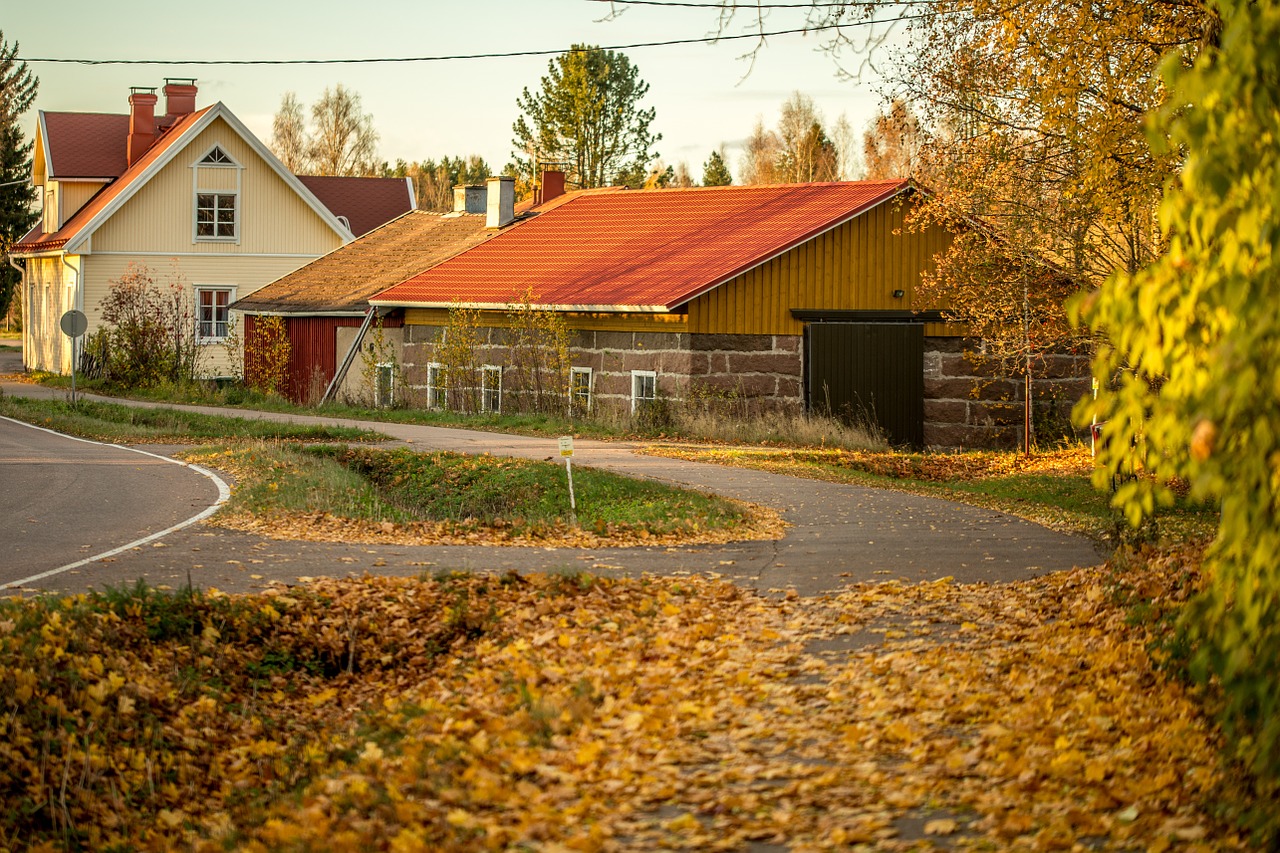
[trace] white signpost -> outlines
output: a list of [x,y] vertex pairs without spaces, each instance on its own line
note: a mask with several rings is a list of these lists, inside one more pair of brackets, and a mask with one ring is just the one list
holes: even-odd
[[576,526],[576,502],[574,492],[572,473],[572,459],[574,452],[573,440],[572,436],[563,436],[558,439],[559,450],[561,457],[565,460],[569,491],[571,510],[571,515],[574,523]]
[[87,332],[87,316],[79,310],[72,309],[65,312],[60,319],[60,328],[72,341],[71,376],[71,403],[74,408],[76,404],[76,384],[77,340]]

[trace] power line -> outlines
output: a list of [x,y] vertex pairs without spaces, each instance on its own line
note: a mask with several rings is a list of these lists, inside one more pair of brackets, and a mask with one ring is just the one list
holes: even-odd
[[[562,54],[576,49],[568,48],[486,53],[458,54],[410,57],[382,57],[323,59],[248,59],[244,60],[122,59],[96,59],[51,57],[23,58],[24,63],[75,64],[93,66],[110,65],[222,66],[266,66],[413,63],[545,56]],[[622,50],[695,44],[712,44],[720,42],[747,39],[758,40],[778,36],[833,30],[914,19],[920,16],[902,16],[886,19],[870,19],[843,23],[821,24],[775,31],[634,43],[597,48],[603,50]]]
[[608,3],[612,5],[629,5],[705,9],[738,10],[777,9],[808,9],[853,6],[871,4],[857,0],[843,0],[843,2],[781,3],[757,3],[723,2],[688,2],[684,0],[590,0],[590,2]]

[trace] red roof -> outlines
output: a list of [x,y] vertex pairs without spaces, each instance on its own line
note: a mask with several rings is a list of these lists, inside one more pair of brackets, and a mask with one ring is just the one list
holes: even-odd
[[107,114],[60,112],[44,112],[42,117],[47,135],[45,140],[51,167],[50,179],[79,178],[116,178],[127,169],[127,140],[130,120],[128,114]]
[[100,212],[122,193],[181,136],[185,129],[199,120],[211,107],[207,107],[184,116],[175,122],[170,130],[160,137],[134,164],[123,171],[117,179],[96,194],[53,234],[31,231],[13,246],[14,252],[36,252],[60,249]]
[[347,218],[353,236],[358,237],[414,208],[414,199],[409,183],[403,178],[378,178],[299,175],[299,179],[335,216]]
[[905,181],[719,187],[584,193],[544,211],[531,220],[387,290],[369,301],[376,305],[446,307],[456,302],[474,306],[501,308],[531,288],[539,304],[563,309],[668,311],[896,195],[911,186]]

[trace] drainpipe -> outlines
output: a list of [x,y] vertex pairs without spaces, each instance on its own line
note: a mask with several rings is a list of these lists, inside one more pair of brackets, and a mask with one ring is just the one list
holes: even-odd
[[9,265],[14,269],[20,273],[20,278],[19,291],[24,301],[23,306],[24,307],[23,316],[24,321],[23,328],[23,361],[24,369],[26,366],[25,358],[27,350],[27,339],[29,326],[29,322],[25,322],[29,313],[26,309],[28,296],[26,290],[25,266],[18,265],[10,254],[6,253],[5,258]]

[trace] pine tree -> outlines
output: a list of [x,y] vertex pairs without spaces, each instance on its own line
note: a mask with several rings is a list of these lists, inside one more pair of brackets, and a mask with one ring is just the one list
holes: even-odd
[[[36,191],[30,183],[32,142],[25,141],[18,118],[29,109],[36,95],[38,82],[25,63],[17,59],[19,44],[9,44],[0,30],[0,252],[5,252],[32,227],[38,217],[32,206]],[[0,269],[0,316],[6,314],[19,279],[19,273],[6,263]]]
[[525,88],[517,103],[522,114],[513,126],[515,160],[509,168],[521,177],[531,177],[539,159],[565,162],[568,184],[589,189],[618,182],[636,186],[644,185],[657,154],[651,149],[662,137],[649,131],[656,111],[639,107],[649,88],[625,54],[577,44],[567,52],[552,60],[536,94]]
[[720,151],[713,151],[708,159],[704,164],[704,169],[702,182],[704,186],[725,186],[732,185],[733,181],[732,175]]

